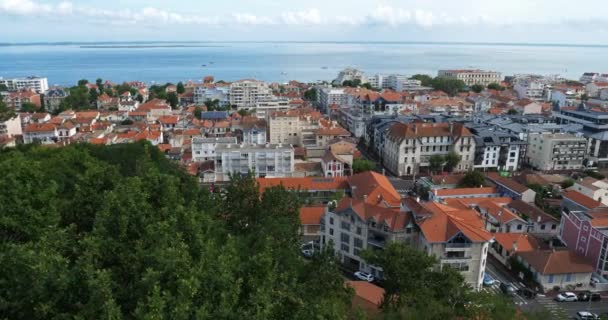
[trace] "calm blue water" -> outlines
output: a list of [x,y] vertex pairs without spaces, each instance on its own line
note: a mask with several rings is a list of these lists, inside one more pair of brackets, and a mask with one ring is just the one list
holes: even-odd
[[256,78],[261,80],[283,82],[293,79],[304,81],[332,80],[338,71],[348,66],[360,68],[368,74],[379,73],[400,73],[407,74],[424,73],[435,74],[439,68],[476,68],[496,70],[506,75],[518,73],[560,74],[572,78],[579,78],[582,73],[588,71],[608,72],[608,47],[578,46],[564,46],[449,44],[393,43],[213,43],[206,47],[152,48],[82,48],[78,45],[50,45],[0,46],[0,76],[7,77],[36,75],[48,77],[50,84],[70,85],[83,78],[95,81],[98,77],[116,82],[139,80],[146,82],[172,82],[192,80],[199,80],[206,75],[214,75],[215,79],[231,81],[243,78]]

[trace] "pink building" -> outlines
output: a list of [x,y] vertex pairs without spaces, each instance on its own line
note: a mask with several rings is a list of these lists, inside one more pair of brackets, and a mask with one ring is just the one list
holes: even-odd
[[579,255],[586,257],[591,261],[595,269],[595,271],[603,275],[608,275],[608,209],[601,206],[602,204],[577,192],[571,192],[564,193],[564,201],[562,205],[562,214],[560,230],[560,238],[568,247]]

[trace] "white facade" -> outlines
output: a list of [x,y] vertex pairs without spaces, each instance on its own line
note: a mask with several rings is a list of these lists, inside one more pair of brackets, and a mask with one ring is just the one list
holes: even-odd
[[18,135],[22,135],[22,130],[20,117],[18,116],[13,117],[13,118],[0,123],[0,135],[5,135],[9,137],[12,137]]
[[226,106],[229,102],[228,97],[230,88],[227,86],[212,87],[210,88],[202,86],[196,86],[193,92],[193,100],[194,104],[201,106],[207,101],[220,100],[220,106]]
[[453,79],[462,80],[466,85],[471,86],[477,84],[481,85],[486,86],[492,83],[499,83],[503,80],[501,74],[501,73],[492,71],[474,70],[439,70],[438,76]]
[[215,175],[216,181],[228,181],[230,178],[230,174],[246,174],[253,171],[256,177],[292,177],[294,172],[294,150],[291,145],[271,144],[262,145],[250,144],[217,144],[215,147],[216,156],[215,161]]
[[333,84],[338,85],[342,85],[344,81],[351,81],[358,80],[362,83],[367,83],[368,81],[366,77],[362,71],[352,68],[346,68],[339,73],[337,78],[333,81]]
[[36,91],[36,93],[43,93],[49,89],[48,82],[48,78],[36,77],[17,78],[9,79],[5,79],[0,77],[0,85],[4,84],[8,89],[10,91],[18,91],[26,89],[32,89]]
[[230,104],[239,108],[254,108],[259,101],[267,100],[272,97],[272,92],[268,85],[264,81],[250,80],[242,80],[233,83],[230,85],[229,98]]
[[223,143],[236,144],[237,142],[236,137],[209,138],[208,138],[194,137],[191,142],[192,152],[192,160],[195,162],[210,161],[214,161],[216,156],[215,148],[218,143]]
[[554,134],[548,133],[531,133],[528,137],[528,148],[527,155],[529,164],[539,170],[575,170],[583,168],[583,161],[586,157],[587,141],[583,136],[579,137],[575,135],[563,133],[558,133]]
[[255,114],[257,118],[263,119],[267,119],[272,112],[279,111],[286,111],[290,109],[289,99],[284,98],[280,98],[276,98],[266,99],[258,101],[255,106]]
[[546,85],[542,82],[538,81],[520,81],[515,84],[513,89],[515,90],[517,94],[519,99],[543,100],[545,96],[545,89]]
[[323,87],[318,89],[318,102],[321,109],[327,112],[329,108],[329,106],[334,105],[342,106],[342,105],[346,104],[347,96],[344,89],[332,88]]

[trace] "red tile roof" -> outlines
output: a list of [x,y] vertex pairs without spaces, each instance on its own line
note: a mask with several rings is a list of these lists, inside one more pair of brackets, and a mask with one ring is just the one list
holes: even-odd
[[499,174],[495,172],[492,172],[487,174],[488,178],[493,181],[497,184],[499,184],[517,193],[521,194],[531,189],[528,188],[528,187],[518,183],[511,179],[508,179],[499,175]]
[[586,259],[569,250],[544,250],[524,252],[517,253],[518,255],[534,268],[538,272],[543,275],[556,274],[581,273],[590,273],[594,271],[593,265]]
[[54,124],[50,123],[43,123],[41,124],[35,123],[26,126],[23,130],[23,131],[27,133],[30,132],[52,132],[56,130],[56,126]]
[[495,241],[499,243],[504,249],[512,253],[514,249],[514,243],[516,247],[516,252],[525,252],[534,251],[538,249],[540,245],[537,239],[531,235],[520,233],[495,233],[494,236]]
[[467,209],[463,210],[434,202],[428,202],[423,205],[431,214],[418,221],[421,231],[427,241],[432,243],[437,242],[446,242],[458,234],[461,233],[472,242],[485,242],[490,240],[492,236],[485,228],[482,220],[478,214],[473,210]]
[[570,190],[563,193],[562,196],[588,209],[594,209],[603,206],[603,204],[602,203],[584,195],[584,194],[578,192],[573,190]]
[[300,210],[300,221],[301,225],[319,225],[322,217],[325,212],[325,206],[316,206],[314,207],[302,207]]
[[353,198],[361,200],[365,199],[365,203],[376,204],[386,203],[390,206],[399,206],[401,201],[401,196],[395,189],[386,176],[380,174],[372,171],[368,171],[348,177],[348,181],[352,190]]
[[347,281],[346,285],[354,289],[355,295],[363,300],[375,305],[380,306],[383,300],[385,292],[384,289],[366,281]]
[[492,187],[484,187],[480,188],[465,188],[443,189],[438,189],[433,191],[436,195],[440,197],[449,196],[471,195],[488,194],[496,194],[497,192],[496,188]]

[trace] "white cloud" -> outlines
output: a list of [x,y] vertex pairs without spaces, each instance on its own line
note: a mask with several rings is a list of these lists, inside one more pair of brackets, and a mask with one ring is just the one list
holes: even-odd
[[294,12],[286,12],[281,15],[282,22],[289,25],[317,25],[323,23],[322,19],[319,9],[309,9],[309,10]]
[[275,24],[275,22],[271,19],[266,17],[262,17],[247,13],[237,13],[232,15],[234,20],[237,24],[254,25],[262,25]]

